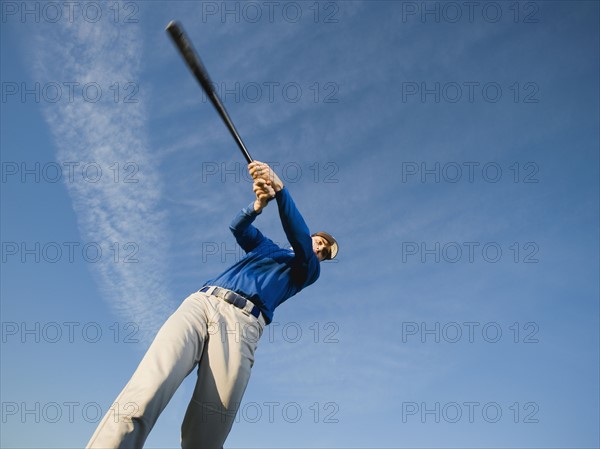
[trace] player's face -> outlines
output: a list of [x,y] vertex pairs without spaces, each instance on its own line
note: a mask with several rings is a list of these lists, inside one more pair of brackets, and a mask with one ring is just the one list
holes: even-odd
[[320,262],[329,258],[330,252],[330,246],[328,242],[323,237],[319,236],[312,236],[313,250],[317,256]]

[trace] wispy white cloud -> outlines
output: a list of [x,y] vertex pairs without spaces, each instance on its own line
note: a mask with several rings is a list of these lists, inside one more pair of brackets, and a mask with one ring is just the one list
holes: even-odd
[[[98,182],[74,182],[67,185],[77,217],[82,242],[94,242],[102,247],[102,257],[91,268],[107,301],[119,319],[137,323],[146,339],[156,331],[170,309],[165,283],[165,255],[168,245],[165,215],[158,206],[162,193],[162,183],[157,164],[157,158],[152,155],[147,137],[147,115],[142,92],[138,90],[131,103],[123,101],[124,88],[134,86],[139,87],[140,66],[142,47],[138,26],[133,24],[117,24],[105,19],[96,23],[83,21],[37,28],[32,43],[35,75],[47,80],[80,83],[77,87],[94,83],[102,91],[98,101],[87,101],[80,93],[70,101],[65,99],[43,107],[44,117],[53,135],[58,160],[84,164],[94,162],[103,170]],[[125,165],[130,161],[137,170],[129,179],[137,182],[125,182]],[[115,86],[121,90],[119,101],[115,96]],[[115,163],[118,163],[119,179],[115,177]],[[90,97],[96,95],[94,90],[89,90]]]

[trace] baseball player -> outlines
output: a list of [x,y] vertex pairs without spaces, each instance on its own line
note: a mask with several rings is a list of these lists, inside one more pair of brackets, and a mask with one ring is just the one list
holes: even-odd
[[[183,449],[222,448],[231,428],[249,379],[256,348],[264,327],[272,321],[275,308],[319,278],[321,261],[335,258],[339,245],[330,234],[319,232],[311,235],[290,194],[279,178],[267,164],[256,161],[248,165],[256,199],[233,219],[230,228],[246,255],[223,273],[205,284],[201,289],[188,297],[163,325],[131,378],[100,423],[86,448],[141,448],[159,416],[185,377],[198,366],[198,379],[181,427],[181,445]],[[252,223],[273,197],[276,201],[283,229],[291,245],[291,249],[280,247],[264,236]]]

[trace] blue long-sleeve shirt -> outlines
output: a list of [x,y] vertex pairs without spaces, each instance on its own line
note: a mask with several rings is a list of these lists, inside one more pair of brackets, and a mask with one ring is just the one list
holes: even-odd
[[237,292],[249,299],[260,308],[268,324],[272,321],[275,308],[292,296],[316,281],[320,273],[320,263],[312,248],[312,239],[308,228],[289,193],[285,187],[275,195],[284,232],[293,249],[282,248],[266,237],[252,224],[258,214],[253,207],[253,203],[241,210],[231,223],[230,228],[238,243],[246,253],[244,257],[220,275],[204,284],[217,286]]

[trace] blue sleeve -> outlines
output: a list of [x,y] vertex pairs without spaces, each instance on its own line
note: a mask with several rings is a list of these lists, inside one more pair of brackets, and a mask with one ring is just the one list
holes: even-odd
[[258,246],[262,241],[266,239],[260,231],[251,224],[260,213],[257,213],[254,209],[254,201],[247,207],[242,209],[236,216],[230,224],[230,228],[237,242],[245,252],[249,252]]
[[319,261],[312,248],[312,239],[308,227],[300,213],[287,189],[285,187],[275,194],[278,205],[280,217],[284,231],[288,240],[292,246],[294,251],[296,260],[294,277],[297,282],[310,284],[315,281],[319,274]]

